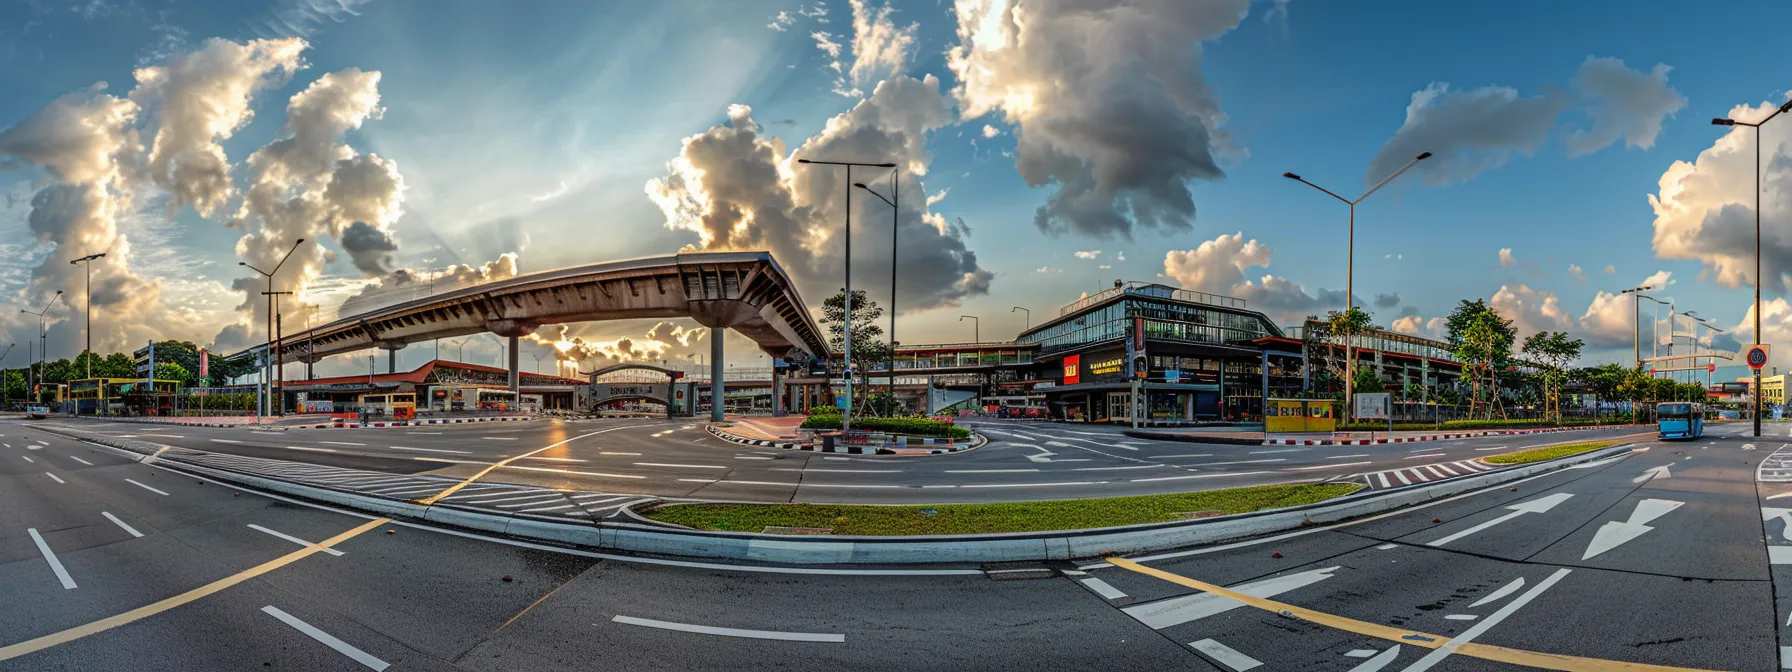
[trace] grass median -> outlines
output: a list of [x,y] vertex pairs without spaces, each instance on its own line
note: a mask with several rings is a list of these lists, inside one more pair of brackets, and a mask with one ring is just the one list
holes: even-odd
[[700,503],[662,506],[644,513],[654,520],[705,530],[761,533],[768,526],[827,528],[837,535],[897,536],[1007,533],[1085,529],[1183,520],[1194,514],[1222,515],[1309,504],[1347,495],[1364,487],[1353,483],[1271,485],[1196,492],[1106,498],[982,504],[944,504],[911,506]]
[[1625,441],[1607,440],[1570,443],[1544,447],[1489,457],[1483,460],[1488,463],[1506,465],[1534,463],[1588,452],[1622,444]]

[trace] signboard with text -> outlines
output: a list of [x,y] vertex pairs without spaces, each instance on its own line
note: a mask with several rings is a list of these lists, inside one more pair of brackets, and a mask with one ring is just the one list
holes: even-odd
[[1062,371],[1063,375],[1062,385],[1074,385],[1080,383],[1081,375],[1081,355],[1071,355],[1064,358]]
[[1389,419],[1391,404],[1391,395],[1387,393],[1356,393],[1354,397],[1354,405],[1355,417],[1360,420],[1385,420]]

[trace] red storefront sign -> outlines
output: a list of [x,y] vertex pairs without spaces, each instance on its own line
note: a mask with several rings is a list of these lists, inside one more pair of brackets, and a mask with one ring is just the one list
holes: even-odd
[[1080,354],[1065,357],[1063,361],[1063,385],[1072,385],[1080,383]]

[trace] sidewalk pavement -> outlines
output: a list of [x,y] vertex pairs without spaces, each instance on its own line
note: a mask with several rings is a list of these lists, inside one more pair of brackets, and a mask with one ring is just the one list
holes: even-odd
[[798,438],[797,430],[807,417],[799,415],[790,416],[738,418],[732,419],[733,425],[729,427],[729,433],[746,438],[768,441],[793,441]]

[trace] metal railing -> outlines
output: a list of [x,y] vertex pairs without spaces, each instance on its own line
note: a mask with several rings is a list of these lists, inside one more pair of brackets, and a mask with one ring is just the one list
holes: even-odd
[[1126,283],[1121,287],[1107,289],[1087,296],[1067,304],[1060,308],[1059,317],[1064,316],[1122,294],[1132,294],[1206,305],[1243,309],[1247,307],[1246,301],[1238,298],[1189,290],[1171,288],[1163,285],[1135,281]]

